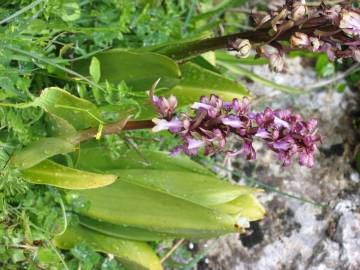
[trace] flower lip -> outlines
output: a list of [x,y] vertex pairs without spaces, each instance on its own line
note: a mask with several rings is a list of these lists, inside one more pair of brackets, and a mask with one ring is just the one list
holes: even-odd
[[190,138],[186,141],[188,141],[188,147],[187,147],[189,150],[198,149],[203,146],[205,145],[204,141]]
[[259,137],[263,139],[267,139],[271,138],[271,136],[269,132],[264,128],[259,128],[254,136]]
[[292,128],[291,127],[289,123],[281,119],[276,116],[274,118],[274,124],[278,126],[279,127],[284,127],[288,129]]
[[158,132],[164,130],[168,130],[172,132],[176,132],[180,131],[183,126],[181,121],[179,119],[175,118],[169,121],[168,121],[165,119],[159,119],[155,118],[152,120],[155,124],[155,125],[152,130],[154,132]]
[[241,120],[240,121],[239,117],[238,117],[231,115],[227,117],[223,117],[221,120],[223,124],[229,126],[233,128],[239,128],[244,127],[244,125]]

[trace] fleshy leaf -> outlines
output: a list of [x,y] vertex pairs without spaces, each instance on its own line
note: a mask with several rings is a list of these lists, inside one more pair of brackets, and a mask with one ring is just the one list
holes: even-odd
[[250,221],[254,221],[262,219],[265,213],[265,211],[263,207],[252,194],[244,194],[233,200],[227,203],[219,205],[214,206],[212,207],[216,209],[230,214],[239,215],[246,218]]
[[152,249],[144,242],[125,240],[105,235],[81,226],[73,226],[67,228],[66,232],[60,236],[55,237],[54,243],[58,248],[65,249],[70,249],[80,242],[84,242],[91,246],[97,251],[114,255],[130,270],[163,270],[162,266],[158,257]]
[[75,151],[75,145],[61,138],[53,138],[43,138],[30,144],[23,149],[18,152],[14,154],[10,161],[10,165],[22,170],[32,167],[35,165],[48,158],[58,154],[63,154]]
[[95,190],[88,190],[79,192],[91,205],[90,209],[83,212],[83,225],[106,234],[132,239],[153,240],[171,238],[193,238],[212,237],[236,231],[234,227],[239,216],[246,217],[260,216],[258,206],[253,203],[254,198],[250,196],[248,202],[244,199],[244,205],[248,204],[250,208],[245,211],[243,204],[233,204],[234,200],[257,191],[256,189],[232,184],[220,180],[213,174],[195,162],[181,156],[176,158],[160,152],[140,149],[120,151],[120,156],[112,159],[110,155],[99,143],[88,142],[82,145],[77,161],[76,167],[85,170],[118,175],[118,180],[109,186]]
[[[143,241],[157,241],[167,239],[185,238],[190,236],[188,234],[174,233],[164,232],[129,226],[119,225],[93,219],[85,217],[80,217],[80,224],[88,228],[99,232],[108,235],[125,239]],[[208,238],[220,236],[217,234],[206,233],[202,234],[198,231],[196,235],[191,235],[192,238]]]
[[46,115],[47,131],[50,137],[57,137],[68,138],[76,135],[77,131],[76,130],[69,122],[62,118],[50,113],[47,113]]
[[[157,151],[151,151],[143,149],[139,149],[140,154],[133,150],[124,150],[120,156],[112,159],[105,149],[98,145],[91,147],[82,146],[77,162],[77,167],[85,170],[97,170],[117,175],[119,176],[119,181],[125,181],[129,183],[133,183],[150,189],[170,194],[174,196],[205,206],[217,205],[231,201],[241,195],[258,191],[249,187],[231,184],[228,182],[219,180],[215,175],[199,164],[184,156],[172,157],[165,153]],[[148,160],[149,164],[144,164],[144,159]]]
[[130,226],[119,225],[97,220],[82,216],[80,219],[80,224],[87,228],[112,236],[130,240],[151,241],[156,241],[166,239],[174,239],[179,237],[179,235],[168,233],[152,231],[143,228],[139,228]]
[[[108,81],[117,84],[123,81],[135,91],[142,91],[145,95],[145,91],[149,89],[157,79],[162,78],[159,84],[159,88],[170,88],[176,85],[180,78],[180,71],[176,62],[166,56],[154,53],[146,52],[132,52],[120,49],[107,50],[109,51],[99,53],[95,55],[99,61],[101,66],[100,70],[101,76],[101,81]],[[89,76],[90,59],[81,60],[74,63],[73,69],[84,76]]]
[[169,155],[169,153],[140,148],[141,155],[137,152],[126,147],[119,150],[119,155],[115,158],[110,155],[105,146],[103,146],[98,143],[89,141],[81,145],[80,156],[77,160],[77,167],[87,170],[94,168],[101,171],[124,169],[150,169],[178,171],[186,171],[206,175],[214,176],[215,175],[203,166],[191,160],[189,157],[180,155],[173,157]]
[[256,190],[245,186],[233,185],[225,181],[222,181],[213,176],[201,175],[189,172],[183,171],[157,170],[136,169],[131,170],[109,170],[108,172],[119,176],[119,181],[124,181],[142,186],[152,190],[163,192],[182,199],[190,201],[203,206],[212,206],[230,201],[244,194],[248,194]]
[[173,233],[177,233],[191,235],[210,233],[216,233],[221,234],[233,232],[236,219],[227,214],[174,197],[168,194],[152,190],[133,184],[121,181],[117,181],[106,187],[90,190],[79,191],[80,195],[86,200],[90,202],[90,209],[84,210],[82,214],[88,217],[115,224],[125,225],[152,230]]
[[198,101],[200,96],[209,96],[213,94],[217,95],[224,100],[230,101],[234,98],[238,98],[240,99],[244,96],[252,96],[245,86],[229,79],[221,75],[203,68],[193,63],[190,62],[180,66],[182,75],[182,79],[179,84],[168,92],[175,95],[181,105],[186,105]]
[[56,87],[51,87],[44,90],[40,96],[35,100],[34,104],[39,106],[43,108],[44,110],[64,119],[74,127],[78,130],[99,126],[100,114],[98,108],[94,104],[89,101],[82,99],[70,94],[66,91]]
[[28,181],[34,184],[44,184],[58,187],[66,189],[71,189],[76,190],[97,188],[109,185],[116,180],[117,176],[109,174],[98,174],[90,172],[84,171],[79,170],[64,166],[49,160],[45,160],[33,167],[26,169],[21,172],[24,178]]

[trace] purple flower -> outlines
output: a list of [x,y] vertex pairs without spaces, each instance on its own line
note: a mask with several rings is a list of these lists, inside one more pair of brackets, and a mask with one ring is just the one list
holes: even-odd
[[154,132],[158,132],[164,130],[168,130],[175,133],[180,131],[182,129],[183,125],[181,121],[176,118],[172,119],[173,120],[168,121],[165,119],[159,119],[155,118],[152,120],[155,124],[155,125],[152,130]]
[[229,126],[233,128],[239,128],[244,127],[244,125],[238,116],[231,115],[230,116],[222,118],[221,120],[223,124]]
[[314,158],[313,153],[307,153],[305,150],[300,153],[300,157],[299,161],[300,165],[310,167],[310,168],[314,166]]
[[240,103],[237,98],[234,98],[232,104],[232,109],[236,112],[242,115],[247,114],[249,110],[249,105],[250,103],[248,97],[244,96],[241,103]]
[[256,133],[255,136],[263,139],[270,139],[271,137],[270,131],[269,133],[265,128],[258,128]]
[[193,138],[188,138],[188,147],[186,147],[190,150],[194,149],[198,149],[203,146],[204,146],[205,143],[201,140],[191,139]]
[[240,155],[241,154],[248,160],[252,160],[256,159],[256,153],[252,145],[252,141],[250,140],[244,140],[242,148],[240,151]]
[[197,110],[201,112],[203,110],[207,111],[208,116],[209,116],[212,118],[218,117],[220,112],[223,107],[223,103],[221,99],[217,96],[215,95],[211,95],[210,97],[210,101],[207,97],[204,97],[204,96],[200,98],[200,102],[195,102],[192,106],[191,108]]

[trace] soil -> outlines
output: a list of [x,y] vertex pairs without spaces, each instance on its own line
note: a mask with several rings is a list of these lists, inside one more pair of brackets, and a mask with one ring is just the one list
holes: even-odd
[[[287,168],[283,168],[270,152],[262,148],[260,144],[255,144],[258,153],[256,162],[249,162],[240,158],[225,161],[226,167],[234,172],[242,172],[244,177],[238,177],[232,173],[222,171],[218,173],[229,176],[231,180],[243,184],[250,179],[272,187],[258,196],[268,212],[262,221],[252,223],[247,235],[234,234],[201,243],[206,246],[216,240],[214,246],[197,269],[205,270],[241,270],[318,269],[325,270],[342,269],[353,270],[360,269],[360,177],[354,166],[354,159],[359,139],[358,129],[359,117],[358,94],[348,89],[342,93],[337,92],[333,85],[297,96],[282,93],[274,89],[252,82],[245,82],[256,96],[254,109],[262,109],[266,106],[274,108],[289,108],[294,112],[300,113],[306,118],[313,117],[319,120],[319,132],[325,136],[316,157],[316,165],[311,169],[300,167],[296,162]],[[315,83],[317,79],[313,67],[306,67],[300,58],[288,59],[289,70],[286,74],[271,73],[266,66],[250,67],[256,73],[278,83],[299,87]],[[293,195],[313,202],[312,203],[289,197]],[[271,188],[276,188],[282,192],[272,192]],[[234,141],[234,147],[239,146]],[[218,162],[223,165],[224,160]]]

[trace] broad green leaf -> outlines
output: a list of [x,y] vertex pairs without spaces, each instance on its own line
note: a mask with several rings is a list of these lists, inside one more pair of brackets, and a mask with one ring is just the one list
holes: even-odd
[[202,175],[190,172],[184,171],[156,170],[150,170],[146,169],[135,169],[109,170],[108,172],[119,176],[119,181],[125,181],[129,183],[136,184],[146,188],[168,194],[204,206],[210,206],[228,202],[244,194],[248,194],[256,190],[245,186],[233,185],[228,182],[220,180],[213,176]]
[[[232,202],[243,195],[253,193],[255,189],[231,184],[220,180],[211,173],[199,169],[198,164],[187,158],[183,158],[185,166],[179,161],[183,159],[174,158],[160,152],[138,149],[141,154],[131,150],[125,151],[117,159],[111,159],[105,148],[93,143],[88,143],[81,148],[76,167],[81,169],[119,175],[118,180],[110,186],[92,191],[88,190],[80,193],[86,200],[90,201],[91,207],[82,214],[92,219],[83,224],[91,228],[110,235],[133,239],[149,240],[148,239],[189,237],[196,238],[209,237],[226,233],[233,232],[236,221],[239,216],[252,218],[259,214],[258,204],[254,206],[251,196],[248,204],[250,208],[245,211],[243,205],[233,205]],[[218,209],[231,209],[231,211],[212,211]],[[144,158],[150,162],[149,164],[144,163]],[[153,236],[147,232],[154,232]]]
[[79,170],[64,166],[49,160],[45,160],[33,167],[21,171],[23,177],[28,181],[34,184],[42,184],[59,187],[61,188],[77,190],[97,188],[109,185],[116,180],[117,176],[108,174],[98,174],[90,172],[84,171]]
[[132,240],[149,241],[157,241],[165,239],[173,239],[181,237],[181,236],[174,234],[162,232],[152,231],[143,228],[139,228],[130,226],[119,225],[97,220],[82,216],[80,219],[80,224],[87,228],[115,237]]
[[101,75],[101,69],[99,60],[95,57],[92,57],[89,69],[89,72],[94,81],[97,83],[100,81]]
[[[80,224],[85,227],[104,234],[125,239],[143,241],[158,241],[166,239],[170,239],[183,238],[190,237],[186,234],[174,233],[170,233],[158,231],[150,230],[147,229],[128,226],[114,224],[85,217],[80,217]],[[207,238],[216,237],[220,234],[213,234],[209,233],[201,234],[199,231],[196,236],[194,235],[190,236],[193,238]]]
[[76,130],[69,122],[62,118],[55,115],[56,114],[47,113],[46,115],[47,133],[48,133],[50,137],[57,137],[68,138],[76,135],[77,131]]
[[223,76],[200,67],[192,63],[188,63],[181,65],[182,81],[168,92],[175,95],[181,105],[186,105],[198,101],[201,96],[210,96],[211,94],[215,94],[219,96],[224,100],[229,101],[235,98],[240,98],[251,95],[244,85],[231,80]]
[[237,64],[227,63],[222,61],[218,61],[217,64],[225,68],[231,72],[237,75],[244,76],[254,81],[270,87],[272,87],[286,93],[296,94],[300,94],[304,92],[304,90],[302,89],[297,88],[284,85],[281,85],[268,80],[242,67]]
[[231,201],[224,204],[213,206],[213,208],[223,212],[225,212],[229,214],[239,215],[246,218],[250,221],[255,221],[263,218],[265,211],[263,207],[252,194],[244,194]]
[[97,127],[99,124],[100,114],[97,108],[94,104],[89,101],[82,99],[70,94],[66,91],[56,87],[52,87],[44,90],[40,96],[34,101],[35,105],[42,107],[44,110],[64,119],[74,127],[78,130],[93,127]]
[[210,62],[205,58],[204,58],[202,54],[202,56],[198,56],[191,59],[190,61],[195,64],[203,68],[219,74],[221,74],[221,73],[217,67],[215,67],[215,65]]
[[159,259],[153,250],[146,243],[142,242],[126,240],[109,236],[86,228],[82,226],[77,226],[75,227],[69,227],[63,235],[55,237],[54,243],[58,248],[65,249],[70,249],[80,242],[84,242],[91,246],[97,251],[114,255],[130,270],[163,270]]
[[152,230],[156,230],[164,232],[186,234],[191,235],[211,233],[218,234],[233,232],[236,218],[221,212],[186,201],[169,195],[165,193],[152,190],[133,184],[121,181],[117,181],[108,186],[94,190],[87,190],[79,191],[79,194],[86,200],[90,202],[90,208],[83,211],[82,215],[95,219],[115,224],[125,225]]
[[[140,154],[132,149],[124,147],[119,151],[121,153],[116,158],[112,157],[106,147],[96,142],[90,141],[82,144],[79,152],[79,156],[77,159],[77,167],[86,170],[95,170],[104,171],[122,169],[150,169],[178,171],[186,171],[206,175],[214,176],[215,175],[203,166],[192,160],[188,157],[183,155],[179,155],[175,157],[170,156],[169,153],[145,149],[143,148],[139,149]],[[148,164],[144,161],[150,162]]]
[[35,165],[48,158],[58,154],[63,154],[75,151],[75,145],[61,138],[54,138],[51,137],[47,138],[43,138],[30,144],[23,149],[18,152],[14,154],[10,161],[10,165],[22,170],[32,167]]
[[[134,52],[118,49],[114,49],[108,51],[99,53],[95,55],[99,61],[101,66],[100,70],[101,76],[101,81],[108,81],[117,84],[123,81],[135,91],[139,91],[143,92],[149,89],[157,79],[161,78],[158,88],[170,88],[176,85],[179,81],[181,74],[178,66],[175,61],[163,55],[147,52]],[[88,76],[89,74],[90,59],[81,60],[74,63],[73,69],[84,76]]]

